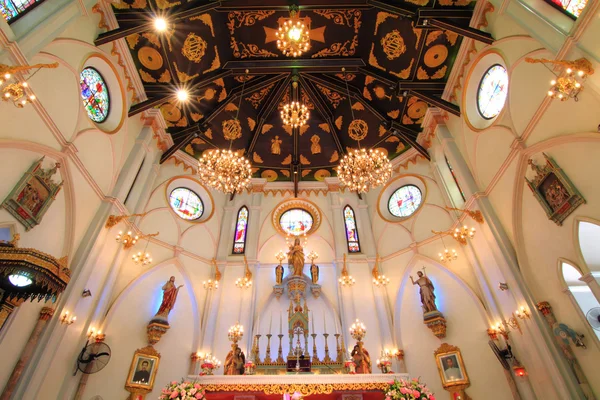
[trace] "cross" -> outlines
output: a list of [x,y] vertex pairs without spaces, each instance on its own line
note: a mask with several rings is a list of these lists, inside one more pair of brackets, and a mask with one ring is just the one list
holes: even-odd
[[426,267],[424,266],[423,265],[422,269],[425,276],[427,276],[426,273]]

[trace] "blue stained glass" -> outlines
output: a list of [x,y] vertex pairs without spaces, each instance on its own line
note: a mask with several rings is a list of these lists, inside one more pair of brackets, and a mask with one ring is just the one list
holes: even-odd
[[239,211],[236,226],[234,241],[233,254],[243,254],[245,251],[245,244],[247,231],[248,217],[248,211],[247,207],[243,206]]
[[344,209],[344,219],[346,231],[346,235],[348,247],[348,251],[352,253],[360,252],[360,246],[357,228],[354,212],[350,206],[346,206]]
[[280,225],[283,230],[287,233],[298,236],[308,232],[312,227],[313,223],[313,219],[311,214],[306,211],[302,209],[292,209],[283,213],[280,218]]
[[174,212],[180,217],[186,220],[194,220],[198,219],[202,216],[204,211],[203,204],[199,196],[194,192],[186,188],[181,187],[173,190],[169,197],[169,203]]
[[486,119],[492,119],[500,113],[504,106],[507,97],[508,83],[508,75],[506,69],[502,66],[497,64],[490,67],[486,72],[480,82],[477,95],[477,104],[478,110],[481,116]]
[[101,75],[95,68],[87,67],[80,73],[80,88],[83,104],[89,118],[93,121],[99,123],[104,122],[108,116],[109,108],[109,94],[105,83]]
[[413,214],[419,207],[422,201],[422,194],[419,188],[413,185],[405,185],[396,190],[390,197],[388,204],[388,210],[393,216],[400,217],[407,217]]

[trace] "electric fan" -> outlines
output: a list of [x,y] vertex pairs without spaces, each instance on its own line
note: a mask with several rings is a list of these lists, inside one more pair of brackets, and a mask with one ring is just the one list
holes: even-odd
[[77,369],[86,374],[93,374],[103,369],[108,363],[111,357],[111,349],[105,342],[96,342],[85,346],[82,350],[77,359]]
[[589,310],[586,315],[586,318],[589,323],[593,329],[598,330],[600,330],[600,307],[594,307]]

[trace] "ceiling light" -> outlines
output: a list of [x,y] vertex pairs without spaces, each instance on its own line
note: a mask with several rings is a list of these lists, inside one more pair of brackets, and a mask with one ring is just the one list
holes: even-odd
[[189,94],[185,89],[178,89],[176,93],[177,97],[178,100],[183,102],[188,100]]
[[292,6],[290,13],[290,18],[284,21],[283,23],[276,32],[277,44],[278,49],[286,56],[296,57],[307,51],[310,47],[310,42],[309,31],[303,22],[301,22],[297,15],[298,6]]
[[161,17],[156,17],[154,20],[154,27],[156,31],[161,32],[165,31],[167,28],[167,22],[165,18]]
[[28,286],[34,282],[27,276],[19,273],[16,274],[12,274],[8,276],[10,283],[16,287],[24,287]]
[[292,101],[292,102],[285,104],[283,108],[280,113],[281,117],[283,121],[284,125],[288,126],[292,128],[297,128],[306,124],[310,115],[307,106],[298,102]]

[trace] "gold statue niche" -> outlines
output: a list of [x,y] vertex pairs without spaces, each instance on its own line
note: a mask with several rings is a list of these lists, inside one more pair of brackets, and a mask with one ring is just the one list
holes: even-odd
[[[307,306],[306,297],[300,295],[298,292],[295,301],[291,300],[288,311],[288,326],[289,348],[288,359],[295,359],[300,356],[310,357],[308,349],[309,325],[309,310]],[[304,336],[304,348],[301,347],[300,342],[300,336]],[[293,343],[294,337],[296,337],[296,345],[294,348]],[[305,299],[302,306],[301,304],[301,298]]]

